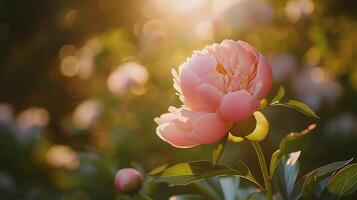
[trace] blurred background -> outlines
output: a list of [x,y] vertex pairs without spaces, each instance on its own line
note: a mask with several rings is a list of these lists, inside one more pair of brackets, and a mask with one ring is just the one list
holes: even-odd
[[[154,118],[165,112],[170,105],[181,105],[172,86],[171,68],[177,68],[195,50],[224,39],[243,40],[253,45],[269,59],[274,75],[274,85],[271,96],[275,94],[279,85],[285,85],[288,98],[301,100],[311,106],[322,119],[313,120],[289,109],[279,108],[270,108],[265,111],[272,125],[269,137],[262,144],[267,156],[277,149],[280,139],[290,131],[299,131],[316,122],[318,127],[311,138],[310,147],[301,156],[302,172],[307,172],[316,167],[330,162],[348,159],[357,155],[357,57],[356,53],[357,33],[357,2],[353,0],[136,0],[127,1],[121,0],[34,1],[2,0],[0,5],[0,199],[114,199],[118,194],[113,183],[116,170],[123,167],[133,166],[145,172],[165,163],[172,164],[184,161],[210,159],[215,145],[206,145],[186,150],[173,148],[156,136]],[[223,164],[233,166],[238,159],[245,161],[255,174],[259,174],[259,167],[252,148],[246,143],[228,145],[222,159]],[[190,191],[190,187],[169,188],[165,185],[152,185],[148,190],[149,194],[157,199],[167,199],[170,195]]]

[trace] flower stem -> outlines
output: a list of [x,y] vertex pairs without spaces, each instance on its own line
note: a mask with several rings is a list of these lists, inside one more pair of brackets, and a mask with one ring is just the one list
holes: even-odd
[[255,150],[259,161],[260,166],[264,181],[265,187],[265,191],[264,191],[268,200],[273,200],[272,196],[272,192],[271,183],[269,179],[269,176],[267,167],[263,152],[258,142],[251,142],[251,143]]

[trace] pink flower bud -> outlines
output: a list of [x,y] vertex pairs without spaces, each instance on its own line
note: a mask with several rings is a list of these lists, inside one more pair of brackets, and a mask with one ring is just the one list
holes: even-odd
[[142,180],[141,175],[138,171],[132,168],[124,168],[120,170],[119,170],[116,175],[115,178],[115,184],[119,191],[124,193],[129,194],[137,192],[140,188],[142,184]]

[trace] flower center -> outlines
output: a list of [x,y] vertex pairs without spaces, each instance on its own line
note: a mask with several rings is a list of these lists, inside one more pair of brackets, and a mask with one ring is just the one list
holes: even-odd
[[225,68],[222,64],[218,63],[216,66],[216,70],[222,77],[222,81],[226,87],[226,92],[230,92],[242,90],[245,90],[251,93],[253,93],[253,85],[257,70],[257,64],[255,61],[252,66],[247,67],[238,65],[233,69],[229,68]]
[[217,72],[223,75],[227,75],[228,74],[226,70],[223,66],[224,65],[218,64],[217,63],[216,70]]

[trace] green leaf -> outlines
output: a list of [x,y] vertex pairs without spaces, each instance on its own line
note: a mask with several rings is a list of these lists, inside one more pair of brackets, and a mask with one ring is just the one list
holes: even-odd
[[247,200],[265,200],[265,196],[263,195],[259,192],[255,192],[251,194],[247,197]]
[[275,171],[279,163],[280,158],[281,160],[282,154],[280,150],[276,150],[272,155],[270,163],[270,168],[269,166],[270,173],[270,177],[273,177]]
[[249,169],[246,165],[241,162],[239,162],[237,169],[234,169],[219,165],[213,166],[210,161],[191,161],[193,162],[181,163],[177,164],[166,169],[162,173],[153,176],[155,182],[165,182],[171,185],[186,185],[194,182],[212,177],[221,176],[226,176],[233,175],[241,177],[246,179],[254,183],[261,188],[263,188],[256,180],[252,175]]
[[312,124],[307,128],[300,132],[293,132],[289,134],[285,137],[282,140],[279,146],[279,148],[282,154],[286,155],[293,152],[305,150],[307,148],[309,140],[309,132],[310,134],[312,130],[316,128],[316,124]]
[[335,162],[316,169],[307,174],[301,178],[295,186],[292,199],[295,200],[299,199],[303,194],[306,199],[312,198],[311,196],[314,186],[324,179],[329,176],[334,172],[340,169],[350,163],[353,159],[350,159],[350,160]]
[[318,180],[322,177],[335,171],[338,170],[343,167],[350,163],[353,159],[354,158],[345,161],[341,161],[328,164],[313,171],[317,172],[314,175],[314,180]]
[[297,160],[297,159],[300,154],[300,152],[296,152],[298,153],[290,154],[289,157],[285,156],[281,159],[277,167],[277,169],[273,179],[276,182],[279,189],[280,193],[284,199],[290,199],[290,197],[293,191],[295,184],[295,182],[299,172],[299,166]]
[[218,178],[221,178],[219,177],[214,177],[208,179],[202,180],[195,182],[192,184],[195,188],[199,190],[203,196],[208,197],[211,199],[224,199],[223,192],[221,189],[220,184],[219,186]]
[[270,167],[270,177],[272,177],[280,159],[285,155],[288,156],[288,154],[295,152],[304,150],[307,148],[309,141],[309,134],[316,126],[317,125],[313,124],[306,129],[300,132],[293,132],[284,137],[280,143],[279,148],[279,150],[275,151],[272,156],[271,158]]
[[132,198],[132,200],[153,200],[151,198],[141,193],[137,193],[139,194],[135,194]]
[[288,100],[288,102],[279,102],[271,105],[273,105],[273,106],[277,105],[278,106],[282,106],[292,108],[308,116],[316,118],[319,118],[319,116],[307,105],[301,102],[294,100]]
[[223,143],[219,144],[213,152],[213,153],[212,157],[213,155],[212,162],[213,166],[217,166],[216,165],[218,162],[222,154],[225,147],[225,145],[227,140],[225,139]]
[[170,199],[181,200],[204,200],[207,198],[202,197],[204,196],[196,195],[191,195],[187,194],[189,195],[177,195],[170,197]]
[[149,175],[153,175],[158,174],[164,171],[168,166],[169,165],[166,164],[162,165],[152,170],[147,174]]
[[257,191],[256,188],[249,187],[245,187],[237,190],[238,196],[239,197],[235,199],[242,200],[266,200],[266,197],[263,191]]
[[355,163],[345,167],[342,169],[331,178],[328,184],[324,194],[326,195],[325,199],[329,198],[330,199],[338,199],[351,194],[355,192],[357,189],[357,163]]
[[283,86],[280,86],[276,95],[272,100],[271,102],[273,102],[270,104],[274,104],[279,102],[285,95],[285,90]]

